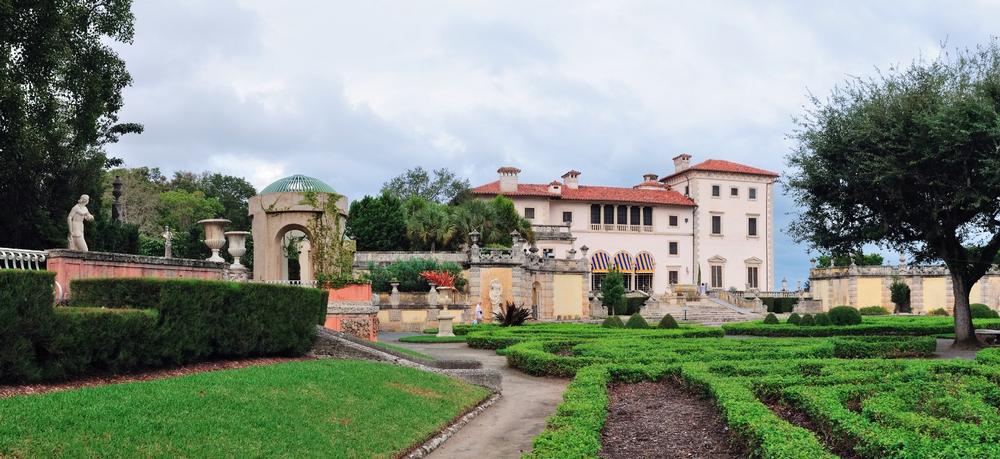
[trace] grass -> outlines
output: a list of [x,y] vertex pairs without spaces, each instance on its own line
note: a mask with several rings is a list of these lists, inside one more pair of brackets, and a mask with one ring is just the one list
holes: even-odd
[[384,342],[371,342],[373,346],[395,351],[411,357],[426,360],[436,360],[433,356],[414,350],[405,347]]
[[393,457],[424,440],[489,394],[486,390],[447,377],[391,365],[360,361],[313,360],[205,373],[146,382],[119,384],[39,395],[21,396],[0,400],[0,457]]
[[466,335],[459,335],[448,337],[439,337],[432,335],[413,335],[400,338],[399,341],[406,343],[420,343],[424,344],[437,343],[464,343],[468,340]]

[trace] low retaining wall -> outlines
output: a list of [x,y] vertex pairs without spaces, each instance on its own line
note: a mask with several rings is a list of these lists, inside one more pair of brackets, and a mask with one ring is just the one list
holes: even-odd
[[[378,324],[381,331],[399,332],[404,331],[419,332],[427,328],[438,328],[438,317],[444,309],[443,305],[439,306],[417,305],[412,304],[384,305],[379,306],[378,317]],[[448,312],[456,318],[452,320],[456,323],[471,323],[473,311],[466,305],[448,305]]]
[[379,330],[378,307],[368,304],[347,305],[343,304],[332,304],[328,306],[326,320],[324,324],[325,328],[354,336],[358,338],[370,341],[377,341],[377,335]]
[[226,278],[227,263],[188,259],[155,257],[136,255],[100,252],[85,252],[62,249],[46,250],[46,269],[56,273],[56,282],[63,295],[56,300],[68,299],[70,295],[70,282],[75,279],[93,278],[138,277],[206,279],[211,280],[221,280]]

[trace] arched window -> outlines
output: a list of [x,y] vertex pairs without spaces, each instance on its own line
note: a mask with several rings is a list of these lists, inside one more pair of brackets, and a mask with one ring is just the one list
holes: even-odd
[[611,266],[611,262],[610,258],[606,252],[598,250],[591,257],[591,278],[592,282],[591,289],[595,291],[599,290],[604,276]]
[[634,271],[636,280],[635,285],[636,290],[640,290],[649,293],[653,293],[653,285],[654,261],[652,255],[647,252],[641,252],[635,256]]
[[627,251],[621,251],[615,254],[613,261],[613,268],[622,273],[626,290],[630,290],[633,289],[633,258]]

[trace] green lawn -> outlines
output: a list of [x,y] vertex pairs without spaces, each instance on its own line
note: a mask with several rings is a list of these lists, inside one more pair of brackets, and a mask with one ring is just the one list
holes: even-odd
[[[395,351],[406,355],[412,357],[425,360],[435,360],[433,356],[401,346],[384,342],[372,342],[371,344],[377,347]],[[464,342],[463,338],[462,342]]]
[[467,339],[467,335],[459,335],[447,337],[438,337],[434,335],[428,335],[418,335],[406,336],[399,339],[400,342],[411,343],[431,344],[434,343],[464,343]]
[[422,441],[488,395],[487,390],[446,377],[397,366],[369,362],[337,360],[313,360],[197,374],[148,382],[121,384],[0,400],[0,457],[391,457]]

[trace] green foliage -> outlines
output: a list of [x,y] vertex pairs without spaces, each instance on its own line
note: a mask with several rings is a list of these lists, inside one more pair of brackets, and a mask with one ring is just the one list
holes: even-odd
[[457,229],[450,213],[450,209],[445,205],[433,203],[428,203],[409,215],[406,224],[406,232],[412,246],[419,249],[428,249],[433,252],[439,247],[445,248],[457,237]]
[[950,315],[948,311],[943,308],[936,308],[936,309],[929,310],[928,315],[935,316],[948,316]]
[[602,305],[608,309],[608,315],[615,315],[626,306],[624,280],[624,278],[619,271],[613,269],[604,276],[601,285],[601,299]]
[[430,202],[441,204],[456,204],[469,198],[470,185],[468,179],[461,179],[453,172],[446,168],[436,169],[430,173],[420,166],[407,170],[382,185],[381,193],[391,195],[403,201],[415,197]]
[[848,306],[838,306],[831,308],[828,312],[828,317],[830,318],[831,324],[843,326],[846,325],[856,325],[862,322],[861,314],[855,308]]
[[609,328],[592,324],[553,324],[529,324],[522,327],[496,327],[471,330],[467,336],[467,342],[472,348],[502,349],[517,343],[532,341],[543,341],[555,343],[571,340],[606,338],[638,338],[665,339],[684,338],[723,337],[724,333],[721,328],[696,325],[682,325],[677,329],[626,329],[622,327]]
[[[946,334],[953,330],[953,323],[950,319],[943,317],[921,316],[868,316],[862,324],[842,326],[817,324],[811,327],[802,327],[792,324],[766,325],[761,321],[723,324],[722,328],[730,335],[743,335],[781,337],[817,337],[847,335],[865,335],[869,336],[884,335],[897,335],[930,336]],[[994,319],[975,319],[976,327],[995,328],[1000,327],[1000,320]]]
[[396,279],[399,283],[398,289],[402,292],[429,292],[430,286],[420,273],[426,271],[445,271],[455,276],[456,289],[463,292],[467,281],[462,276],[462,267],[452,262],[439,262],[432,259],[413,258],[394,262],[387,265],[370,265],[368,277],[372,283],[373,290],[377,292],[391,292],[391,279]]
[[174,229],[186,229],[194,227],[199,220],[219,217],[225,209],[216,198],[207,198],[204,193],[198,190],[191,192],[183,190],[173,190],[164,192],[159,195],[159,202],[156,209],[158,216],[157,222],[160,227],[168,226]]
[[23,380],[34,380],[41,376],[42,371],[37,343],[45,341],[51,332],[49,328],[54,320],[52,306],[54,301],[53,290],[55,273],[40,271],[0,270],[0,380],[18,379]]
[[118,122],[118,113],[123,105],[122,90],[131,84],[131,77],[116,52],[119,44],[132,42],[134,18],[129,0],[109,0],[101,2],[3,2],[0,6],[0,109],[0,197],[6,217],[0,223],[0,247],[43,249],[65,247],[68,230],[66,215],[82,193],[91,196],[90,207],[97,223],[108,218],[100,211],[102,172],[109,165],[119,164],[121,160],[107,157],[103,147],[117,141],[122,135],[142,132],[142,125]]
[[903,313],[907,313],[911,312],[910,295],[910,287],[900,279],[896,278],[895,277],[890,287],[891,300],[895,305],[896,312]]
[[815,321],[814,317],[810,314],[804,314],[801,318],[798,324],[800,326],[806,326],[810,327],[815,325]]
[[140,254],[138,226],[114,222],[108,219],[95,220],[92,230],[86,234],[89,251],[110,252],[129,254]]
[[161,456],[200,458],[231,457],[325,457],[388,458],[405,456],[412,446],[420,444],[489,395],[487,390],[446,376],[395,365],[354,360],[320,359],[201,373],[146,382],[115,384],[0,400],[4,421],[0,425],[0,455],[37,458],[54,457],[138,457]]
[[827,326],[832,324],[827,313],[819,313],[814,316],[815,325],[820,326]]
[[638,313],[633,313],[625,324],[625,328],[636,329],[646,329],[650,328],[648,322]]
[[970,305],[970,309],[972,318],[996,318],[1000,317],[997,312],[992,309],[988,306],[984,304],[979,303],[975,303]]
[[799,314],[792,312],[785,322],[788,324],[795,325],[799,325],[799,324],[801,320],[801,316]]
[[843,267],[850,266],[852,261],[857,266],[883,266],[884,260],[881,254],[875,253],[864,254],[860,252],[855,252],[849,255],[844,254],[832,255],[822,255],[816,258],[816,264],[817,268],[828,268],[834,266]]
[[605,328],[624,328],[625,324],[622,322],[621,318],[615,315],[611,315],[604,319],[601,326]]
[[868,307],[863,307],[858,310],[860,315],[864,316],[887,315],[891,313],[885,307],[879,306],[866,306]]
[[402,202],[399,198],[388,193],[383,193],[376,197],[367,196],[351,203],[346,228],[347,234],[357,240],[357,250],[364,251],[399,251],[408,249],[406,218],[403,211]]
[[679,328],[679,325],[673,316],[667,313],[658,323],[658,328],[665,329],[675,329]]
[[399,341],[405,343],[425,344],[442,343],[462,343],[466,342],[466,336],[457,334],[454,336],[439,337],[432,335],[419,335],[407,336],[399,338]]
[[776,325],[781,323],[773,313],[768,313],[763,322],[766,325]]
[[521,326],[531,315],[531,311],[527,308],[519,307],[512,302],[507,302],[498,310],[493,313],[495,323],[504,327]]

